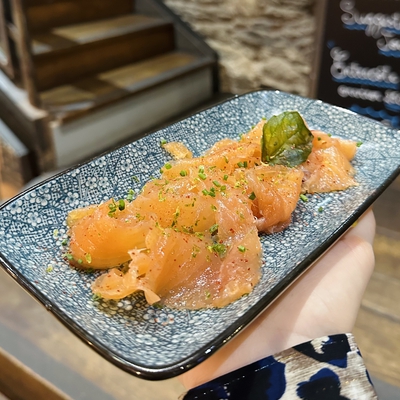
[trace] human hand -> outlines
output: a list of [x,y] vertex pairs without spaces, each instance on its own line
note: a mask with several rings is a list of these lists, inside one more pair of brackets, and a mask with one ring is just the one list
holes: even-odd
[[243,366],[293,346],[326,335],[350,332],[353,328],[364,291],[374,268],[374,257],[372,246],[375,230],[375,219],[372,211],[368,211],[360,219],[337,243],[304,274],[275,302],[255,320],[252,324],[215,354],[198,366],[180,376],[181,382],[189,389]]

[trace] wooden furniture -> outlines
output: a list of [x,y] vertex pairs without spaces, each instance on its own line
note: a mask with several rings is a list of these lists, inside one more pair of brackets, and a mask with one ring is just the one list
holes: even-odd
[[31,167],[33,175],[74,164],[143,134],[154,126],[207,100],[218,90],[217,55],[209,46],[159,0],[24,0],[0,0],[0,118],[32,154]]
[[22,142],[13,134],[5,123],[0,120],[0,198],[9,198],[17,194],[20,189],[24,184],[32,179],[34,175],[31,166],[31,158],[32,154]]

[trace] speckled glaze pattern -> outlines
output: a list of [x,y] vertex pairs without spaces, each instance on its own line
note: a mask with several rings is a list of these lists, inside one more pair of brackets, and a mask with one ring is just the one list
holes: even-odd
[[[399,172],[400,158],[400,133],[376,122],[321,102],[279,92],[257,91],[230,100],[95,159],[34,187],[3,205],[0,210],[0,260],[2,265],[18,282],[41,302],[75,333],[111,362],[131,373],[147,379],[162,379],[174,376],[196,364],[212,353],[247,324],[316,259],[361,215]],[[261,281],[251,294],[222,309],[190,311],[151,307],[146,304],[142,295],[137,294],[120,301],[93,300],[90,288],[91,283],[99,273],[85,273],[71,268],[62,256],[66,251],[63,241],[67,238],[66,216],[71,209],[124,196],[131,187],[137,193],[151,176],[158,176],[160,167],[171,158],[160,146],[160,140],[181,141],[197,155],[224,137],[237,137],[261,119],[288,110],[298,110],[312,129],[321,129],[334,135],[363,142],[354,160],[359,186],[345,191],[319,195],[308,195],[308,202],[299,201],[289,228],[280,233],[261,237],[264,252]]]

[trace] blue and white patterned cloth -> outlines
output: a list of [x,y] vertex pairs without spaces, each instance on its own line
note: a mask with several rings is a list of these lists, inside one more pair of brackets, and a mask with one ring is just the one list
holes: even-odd
[[265,358],[215,379],[191,390],[183,396],[183,400],[205,399],[210,400],[276,400],[281,399],[322,400],[346,400],[350,399],[363,400],[378,399],[353,336],[349,334],[339,334],[320,338],[301,344],[272,356]]

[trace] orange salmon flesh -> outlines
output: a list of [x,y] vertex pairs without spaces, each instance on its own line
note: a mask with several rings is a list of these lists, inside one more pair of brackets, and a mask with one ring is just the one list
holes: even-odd
[[262,120],[239,140],[224,139],[216,143],[202,156],[193,159],[192,152],[181,143],[169,143],[164,146],[174,159],[162,168],[161,177],[145,184],[141,193],[134,199],[110,200],[101,204],[71,211],[68,216],[70,264],[80,268],[108,270],[92,284],[92,292],[106,299],[120,299],[138,291],[143,292],[149,304],[159,303],[179,309],[198,309],[206,307],[222,307],[251,292],[260,279],[262,251],[258,232],[274,233],[284,229],[291,223],[291,217],[301,194],[343,190],[357,184],[353,177],[354,170],[350,162],[356,152],[356,143],[331,137],[323,132],[311,131],[314,137],[312,151],[305,163],[293,168],[278,165],[272,166],[262,163],[260,142],[263,126],[267,121]]

